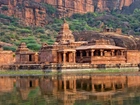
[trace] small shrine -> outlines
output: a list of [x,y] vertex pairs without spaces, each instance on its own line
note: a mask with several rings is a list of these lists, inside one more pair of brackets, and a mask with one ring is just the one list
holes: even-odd
[[19,64],[36,64],[38,61],[38,54],[28,49],[25,43],[21,43],[15,53],[16,57],[15,55],[16,62],[14,63]]

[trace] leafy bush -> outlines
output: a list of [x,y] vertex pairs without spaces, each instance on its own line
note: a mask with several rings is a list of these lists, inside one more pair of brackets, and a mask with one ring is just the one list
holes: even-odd
[[32,50],[37,51],[41,48],[41,45],[36,43],[31,43],[27,44],[27,47]]
[[34,31],[37,33],[41,33],[44,34],[45,32],[46,31],[42,28],[38,28]]
[[1,10],[6,11],[8,10],[8,7],[6,6],[2,6]]
[[6,16],[7,15],[0,14],[0,18],[8,19],[9,21],[13,23],[14,22],[18,20],[17,18]]
[[6,50],[10,50],[14,52],[16,51],[16,47],[14,46],[4,46],[3,49]]
[[15,31],[16,28],[14,26],[10,26],[10,24],[7,28],[12,31]]
[[52,5],[44,3],[41,4],[46,8],[47,13],[51,15],[56,13],[57,9],[52,6]]
[[47,44],[52,45],[54,42],[54,40],[52,39],[48,39],[47,42]]
[[18,32],[19,30],[21,34],[27,33],[31,33],[32,31],[28,29],[18,29]]
[[45,34],[41,34],[40,37],[40,39],[46,39],[44,40],[49,39],[50,39],[50,36],[49,36]]
[[23,38],[22,37],[21,42],[25,42],[26,44],[31,43],[36,43],[36,41],[34,37],[26,37],[28,38]]

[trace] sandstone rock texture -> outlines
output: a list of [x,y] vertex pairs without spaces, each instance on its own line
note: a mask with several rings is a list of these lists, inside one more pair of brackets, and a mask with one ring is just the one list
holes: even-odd
[[135,0],[0,0],[0,13],[3,14],[10,16],[14,16],[19,18],[27,25],[33,25],[42,26],[46,24],[47,23],[48,15],[47,11],[46,10],[42,4],[49,4],[53,6],[58,10],[57,15],[59,17],[67,16],[71,16],[74,13],[84,13],[98,11],[110,11],[114,9],[117,9],[122,10],[123,7],[127,7],[131,5],[134,1]]
[[102,38],[110,41],[112,45],[114,45],[126,48],[129,50],[140,50],[140,37],[129,35],[123,35],[111,32],[107,32],[101,33],[90,31],[84,31],[82,32],[76,32],[72,33],[74,34],[76,40],[84,41],[86,40],[90,41],[91,45],[92,44],[96,41],[95,40],[101,39]]

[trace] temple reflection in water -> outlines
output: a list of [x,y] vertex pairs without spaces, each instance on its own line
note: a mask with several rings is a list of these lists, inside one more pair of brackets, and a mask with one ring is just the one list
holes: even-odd
[[[98,105],[137,105],[134,103],[140,103],[140,90],[139,92],[140,86],[140,76],[125,76],[127,75],[121,76],[115,76],[109,75],[111,76],[99,75],[98,76],[92,75],[61,75],[57,76],[53,76],[29,77],[0,77],[0,105],[10,105],[8,104],[20,105],[19,103],[26,103],[21,105],[27,105],[27,104],[32,105],[57,105],[87,105],[85,104]],[[3,101],[3,99],[7,100],[8,101]],[[17,99],[13,98],[16,97]]]

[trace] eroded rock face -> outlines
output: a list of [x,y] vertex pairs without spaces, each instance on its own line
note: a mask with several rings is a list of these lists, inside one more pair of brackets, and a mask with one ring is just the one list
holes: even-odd
[[96,6],[98,7],[94,10],[99,11],[110,11],[115,9],[122,10],[123,7],[127,7],[131,5],[132,4],[134,0],[93,0],[94,7],[95,6]]
[[[47,23],[46,18],[47,13],[46,12],[45,8],[44,8],[38,3],[34,1],[36,0],[0,0],[0,8],[1,6],[0,13],[3,14],[4,14],[8,16],[14,16],[20,18],[23,23],[25,23],[25,25],[33,25],[42,26],[46,24]],[[5,7],[9,9],[8,10],[4,10]]]
[[140,50],[140,37],[130,35],[126,36],[128,35],[122,35],[110,32],[111,33],[99,33],[91,31],[85,31],[83,32],[75,32],[73,33],[75,37],[75,39],[79,41],[80,39],[80,41],[84,41],[86,40],[90,41],[91,44],[95,42],[95,40],[102,39],[100,38],[106,39],[110,41],[112,45],[121,46],[119,47],[124,47],[130,50]]
[[[47,22],[47,14],[46,10],[42,4],[46,3],[51,5],[58,9],[57,16],[60,17],[66,16],[70,16],[74,13],[84,13],[98,11],[110,11],[114,9],[118,9],[120,10],[124,7],[130,6],[134,0],[0,0],[0,13],[10,16],[14,16],[19,18],[27,25],[33,25],[42,26],[46,24]],[[4,7],[6,6],[8,9],[8,10]]]

